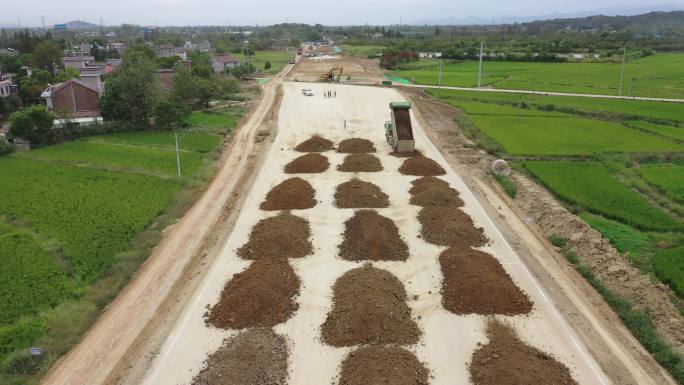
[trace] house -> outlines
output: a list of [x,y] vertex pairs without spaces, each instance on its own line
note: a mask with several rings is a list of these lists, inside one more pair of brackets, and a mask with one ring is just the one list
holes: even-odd
[[55,85],[48,85],[48,87],[41,95],[46,101],[48,110],[58,113],[64,113],[69,118],[75,119],[82,118],[91,118],[99,116],[99,94],[97,89],[93,88],[90,84],[78,79],[72,79]]
[[114,69],[116,69],[120,67],[122,63],[122,59],[107,59],[106,62],[107,65],[111,65]]
[[125,43],[117,42],[113,42],[109,44],[109,51],[116,51],[119,55],[119,57],[122,57],[126,49],[126,45]]
[[184,49],[179,47],[175,47],[171,45],[162,45],[156,48],[156,53],[158,57],[167,57],[178,56],[183,60],[187,60],[187,54]]
[[89,43],[81,43],[79,46],[79,52],[82,52],[90,54],[91,50],[93,47],[93,45]]
[[198,44],[197,49],[202,52],[205,52],[211,50],[211,48],[212,48],[210,43],[208,40],[204,40]]
[[62,57],[62,61],[65,67],[73,68],[74,69],[79,70],[84,67],[86,67],[88,63],[94,63],[95,61],[94,57],[90,56],[83,56],[73,57]]
[[223,55],[215,55],[212,59],[212,66],[215,72],[218,73],[224,72],[225,69],[232,69],[237,67],[240,65],[240,61],[233,57],[229,55],[221,54]]
[[156,69],[156,74],[159,79],[161,86],[162,90],[169,92],[173,89],[173,78],[176,72],[174,69]]
[[101,78],[105,71],[105,66],[101,65],[89,65],[84,67],[79,70],[80,74],[79,79],[87,84],[98,92],[98,95],[102,95],[104,92],[104,85]]
[[12,79],[11,75],[5,74],[6,75],[0,74],[0,97],[5,98],[3,97],[8,97],[12,92]]
[[418,58],[441,58],[442,56],[442,52],[419,52],[418,56],[420,57]]
[[186,41],[184,44],[184,48],[187,50],[198,50],[198,44],[194,43],[190,41]]
[[16,50],[11,48],[4,48],[0,49],[0,57],[7,56],[17,56],[18,54]]

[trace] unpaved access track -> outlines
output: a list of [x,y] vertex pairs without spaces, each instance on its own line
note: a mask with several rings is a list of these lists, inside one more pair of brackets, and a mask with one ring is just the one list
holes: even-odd
[[[462,225],[481,229],[488,242],[474,248],[494,258],[506,273],[490,275],[511,281],[532,303],[531,312],[513,315],[455,314],[445,309],[441,297],[443,277],[439,257],[448,247],[429,243],[421,234],[420,206],[410,204],[412,183],[420,176],[402,175],[399,171],[406,158],[391,155],[384,137],[383,123],[390,118],[388,103],[405,99],[394,89],[309,83],[284,83],[282,100],[278,115],[276,135],[241,206],[233,230],[217,255],[204,266],[205,274],[176,318],[170,331],[139,382],[143,384],[182,384],[205,383],[198,375],[210,371],[217,361],[207,358],[232,347],[223,344],[242,331],[207,325],[205,313],[221,300],[221,293],[234,276],[256,262],[241,258],[237,251],[249,241],[252,228],[261,221],[283,212],[259,209],[271,190],[293,176],[284,172],[283,167],[303,154],[293,149],[316,134],[337,144],[346,139],[359,138],[370,140],[377,151],[371,154],[380,161],[383,169],[366,172],[349,172],[336,169],[349,155],[332,150],[320,152],[332,165],[323,172],[296,174],[315,189],[315,206],[288,212],[309,222],[313,254],[286,259],[300,280],[297,310],[289,318],[271,329],[287,340],[288,352],[279,357],[288,361],[288,384],[313,384],[358,383],[350,377],[340,377],[343,366],[345,373],[354,373],[354,379],[371,378],[372,365],[358,359],[365,356],[351,333],[365,336],[363,341],[383,341],[384,333],[393,333],[381,325],[364,334],[338,323],[336,330],[348,343],[331,345],[322,334],[322,327],[339,306],[355,311],[347,302],[354,299],[353,269],[372,268],[393,283],[357,293],[363,307],[376,301],[381,309],[388,299],[403,301],[408,307],[412,321],[408,323],[406,310],[399,313],[406,326],[415,323],[418,330],[411,338],[370,344],[373,348],[398,354],[397,359],[415,360],[416,373],[429,372],[428,384],[468,384],[473,379],[470,364],[474,353],[487,346],[497,352],[496,342],[488,339],[488,326],[495,319],[506,325],[521,343],[545,354],[560,368],[566,368],[575,382],[581,384],[668,383],[664,377],[652,376],[622,350],[594,356],[591,341],[582,338],[573,327],[571,318],[558,308],[566,309],[562,293],[551,296],[497,227],[491,216],[457,173],[429,140],[417,119],[413,116],[415,144],[422,155],[437,162],[447,173],[438,177],[458,192],[463,203],[452,199],[471,220]],[[340,245],[344,243],[345,223],[364,209],[336,207],[335,201],[336,187],[355,179],[372,183],[388,196],[389,206],[372,210],[394,222],[401,238],[408,247],[408,258],[373,260],[346,260],[340,256]],[[479,293],[479,301],[489,301],[488,296],[497,294],[486,290]],[[390,365],[387,374],[391,384],[404,382],[391,380],[396,365]],[[322,93],[328,90],[336,91],[336,98],[323,98]],[[300,88],[311,88],[316,96],[303,96]],[[342,277],[347,289],[333,290]],[[617,369],[603,370],[612,361],[618,361]],[[386,324],[398,321],[390,311]],[[359,280],[359,285],[374,285],[372,280]],[[347,314],[352,320],[365,314]],[[414,383],[426,381],[421,373]],[[597,333],[608,340],[611,333]],[[628,365],[634,366],[630,372],[623,367]]]

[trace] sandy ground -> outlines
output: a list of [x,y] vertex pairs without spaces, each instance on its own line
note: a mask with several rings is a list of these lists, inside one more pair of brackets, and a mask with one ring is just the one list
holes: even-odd
[[[143,384],[187,384],[200,369],[207,354],[216,349],[224,337],[234,332],[206,328],[203,317],[206,307],[215,303],[224,284],[234,273],[244,270],[250,262],[237,258],[234,251],[246,242],[251,228],[261,219],[275,214],[258,210],[258,205],[272,187],[288,177],[282,172],[282,166],[299,155],[290,149],[313,134],[320,134],[336,142],[351,137],[361,137],[374,141],[385,170],[379,173],[359,174],[359,178],[377,183],[389,196],[391,207],[377,211],[394,220],[411,251],[407,262],[384,262],[374,264],[391,272],[403,282],[410,298],[418,294],[418,299],[409,302],[417,322],[424,333],[417,345],[410,347],[432,372],[432,384],[468,383],[467,363],[478,342],[487,343],[484,331],[486,317],[479,316],[457,316],[443,310],[439,291],[441,275],[437,258],[442,249],[419,240],[418,207],[408,205],[411,177],[400,176],[397,171],[403,159],[390,156],[384,139],[383,122],[389,119],[388,102],[404,100],[394,89],[317,84],[287,83],[278,119],[278,133],[241,211],[233,231],[221,253],[212,263],[186,309],[182,313],[145,378]],[[315,252],[313,256],[291,261],[302,282],[299,310],[289,321],[274,328],[288,337],[291,347],[289,371],[291,384],[334,384],[339,364],[347,351],[321,344],[319,328],[331,306],[331,287],[335,279],[360,263],[345,261],[336,256],[344,221],[352,216],[353,210],[333,208],[332,201],[335,186],[352,178],[354,174],[338,172],[333,166],[342,163],[343,154],[327,152],[333,167],[324,173],[304,176],[315,188],[319,203],[314,209],[293,211],[310,221]],[[418,149],[441,164],[448,172],[444,178],[459,191],[466,204],[464,209],[493,242],[484,249],[499,260],[518,286],[531,297],[535,305],[532,315],[500,318],[513,324],[517,333],[527,343],[552,354],[569,367],[575,379],[581,384],[606,384],[611,382],[565,319],[504,237],[461,178],[449,165],[428,139],[414,118],[414,133]],[[324,99],[320,93],[324,89],[337,90],[337,99]],[[305,97],[298,91],[305,86],[314,89],[315,97]]]
[[[353,58],[342,55],[324,55],[322,56],[309,58],[303,57],[299,61],[297,65],[288,77],[290,80],[307,81],[312,81],[317,82],[321,74],[327,72],[334,67],[343,67],[342,83],[353,83],[357,82],[372,83],[381,83],[383,77],[383,73],[378,66],[376,61],[359,58]],[[351,80],[347,80],[347,76],[351,76]]]
[[218,164],[219,170],[211,184],[202,196],[176,225],[166,229],[163,239],[126,287],[108,307],[77,346],[59,360],[42,380],[42,384],[67,385],[88,385],[105,383],[122,361],[148,323],[156,316],[161,306],[184,275],[189,264],[201,251],[208,238],[214,235],[214,227],[224,213],[224,206],[233,200],[240,188],[245,175],[251,172],[256,149],[263,140],[258,138],[262,125],[278,95],[277,88],[279,83],[275,82],[266,86],[258,105],[226,145]]

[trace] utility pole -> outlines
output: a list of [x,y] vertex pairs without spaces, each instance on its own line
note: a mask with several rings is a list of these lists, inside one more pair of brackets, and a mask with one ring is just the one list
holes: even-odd
[[624,75],[624,70],[626,58],[626,43],[623,50],[623,55],[621,67],[620,81],[619,84],[619,91],[618,96],[622,96],[623,89]]
[[45,30],[46,28],[45,21],[45,17],[43,16],[41,16],[42,29]]
[[438,64],[438,87],[441,87],[442,77],[442,61],[441,58]]
[[175,136],[175,143],[176,153],[177,167],[178,177],[181,178],[181,167],[179,151],[178,136],[178,132],[176,131],[174,132]]
[[479,59],[478,79],[477,86],[479,89],[482,85],[482,81],[483,63],[483,59],[484,41],[482,41],[481,44]]

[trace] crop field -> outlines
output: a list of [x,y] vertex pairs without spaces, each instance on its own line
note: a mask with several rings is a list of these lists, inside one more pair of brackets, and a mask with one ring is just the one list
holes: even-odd
[[[80,165],[109,170],[136,172],[169,177],[173,177],[177,174],[176,153],[174,148],[170,148],[135,146],[134,151],[131,151],[131,146],[105,143],[97,143],[83,139],[54,146],[38,149],[18,156],[49,162],[53,161],[70,164]],[[182,171],[187,174],[195,173],[201,165],[204,157],[198,152],[183,150],[181,154]]]
[[[485,62],[483,71],[485,84],[496,88],[578,93],[617,95],[620,81],[620,64],[614,63],[543,63],[521,62]],[[624,95],[671,98],[684,98],[684,54],[659,54],[628,62],[625,67]],[[449,63],[444,61],[441,85],[471,87],[477,86],[478,62],[472,61]],[[437,84],[438,66],[438,59],[426,59],[404,65],[402,70],[393,72],[398,76],[408,79],[419,84]]]
[[[266,61],[271,61],[271,68],[265,71],[272,74],[278,73],[288,62],[291,58],[295,56],[295,51],[256,51],[256,53],[250,52],[250,64],[252,64],[259,70],[264,70],[264,65]],[[231,54],[242,62],[246,63],[246,56],[242,52],[237,54]]]
[[540,161],[526,161],[524,167],[563,200],[581,206],[587,210],[619,221],[640,229],[668,231],[682,229],[682,224],[664,212],[652,206],[636,193],[630,190],[609,172],[603,164],[596,162]]
[[467,100],[498,103],[519,104],[524,103],[530,106],[539,108],[592,113],[607,113],[628,116],[636,116],[648,119],[678,122],[684,122],[684,103],[670,103],[634,100],[593,99],[589,98],[569,96],[549,96],[522,94],[435,89],[425,90],[434,96],[449,102],[456,100],[462,101]]
[[232,114],[228,114],[212,112],[198,111],[193,111],[187,121],[191,126],[209,129],[231,129],[237,124],[237,117]]
[[680,247],[659,251],[656,255],[654,264],[657,275],[663,281],[670,285],[673,289],[680,297],[684,298],[684,258],[681,257],[684,255],[684,246],[678,246]]
[[381,54],[384,47],[376,45],[342,45],[341,47],[343,50],[345,52],[355,56],[367,57],[372,56],[376,56]]
[[[101,143],[123,144],[139,146],[167,148],[175,148],[175,140],[173,132],[165,132],[149,131],[147,132],[133,132],[117,133],[88,138],[88,142]],[[215,150],[222,138],[218,135],[201,132],[191,132],[191,133],[179,135],[179,147],[181,150],[194,151],[202,153],[206,153]],[[230,117],[219,115],[225,126],[231,128],[234,124],[234,119],[229,119]],[[194,119],[200,121],[201,119],[196,118]]]
[[642,121],[627,121],[626,125],[646,131],[670,138],[680,141],[684,141],[684,127],[679,127],[668,125],[656,124],[648,122]]
[[680,165],[662,165],[658,166],[646,166],[641,168],[640,171],[641,176],[650,184],[665,192],[671,198],[678,201],[684,202],[684,166]]

